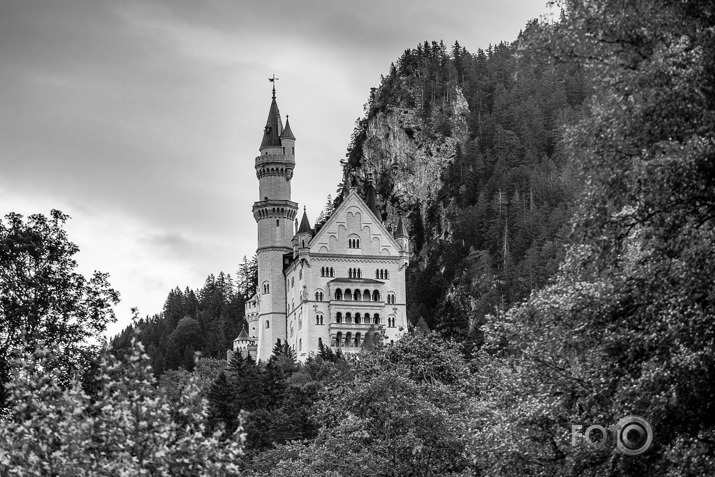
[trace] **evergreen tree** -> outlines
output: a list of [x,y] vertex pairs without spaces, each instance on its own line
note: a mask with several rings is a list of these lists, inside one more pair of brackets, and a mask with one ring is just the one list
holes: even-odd
[[239,423],[238,417],[240,408],[240,403],[236,401],[234,391],[227,377],[225,372],[222,371],[212,385],[208,393],[209,410],[208,417],[208,422],[211,429],[217,429],[223,427],[224,438],[232,435],[237,428]]

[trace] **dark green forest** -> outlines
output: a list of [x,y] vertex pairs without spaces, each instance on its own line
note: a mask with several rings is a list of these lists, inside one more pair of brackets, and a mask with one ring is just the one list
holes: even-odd
[[[100,332],[116,295],[101,274],[87,282],[72,274],[71,247],[61,229],[65,217],[9,217],[0,229],[3,282],[0,314],[18,330],[1,350],[6,426],[0,426],[0,472],[18,474],[27,467],[62,474],[65,468],[144,469],[176,475],[317,476],[611,476],[616,475],[701,476],[715,473],[715,5],[692,0],[594,0],[560,2],[564,13],[556,23],[530,22],[515,41],[473,51],[429,40],[403,52],[372,91],[348,145],[339,192],[347,185],[363,188],[373,179],[385,222],[407,216],[413,254],[408,272],[409,334],[393,345],[382,344],[379,330],[372,330],[359,356],[347,357],[325,346],[305,363],[297,363],[293,349],[279,342],[267,363],[235,356],[227,364],[224,353],[243,325],[243,304],[255,289],[255,261],[244,260],[234,278],[222,273],[208,278],[202,289],[171,290],[161,314],[139,318],[106,348],[76,347],[66,329],[47,326],[74,310],[87,337]],[[435,164],[440,176],[423,185],[400,151],[382,148],[374,133],[383,124],[423,164]],[[16,280],[19,264],[55,262],[35,282]],[[91,296],[94,300],[52,301],[52,290],[64,283],[68,297]],[[43,351],[43,342],[55,333],[65,338],[54,352]],[[430,192],[421,197],[405,193],[406,186]],[[40,282],[34,294],[17,292]]]
[[370,120],[380,113],[389,114],[404,108],[415,109],[422,136],[438,144],[452,135],[456,120],[452,107],[460,92],[468,103],[467,136],[456,144],[454,155],[441,172],[439,194],[433,199],[404,204],[394,193],[396,180],[389,168],[378,173],[378,194],[384,203],[406,215],[410,220],[415,265],[408,269],[409,320],[415,325],[423,318],[430,328],[449,338],[482,344],[480,327],[488,313],[501,313],[542,286],[555,274],[562,257],[579,181],[559,139],[564,126],[578,120],[591,88],[581,65],[572,63],[549,63],[528,45],[541,29],[535,21],[527,26],[515,43],[502,43],[471,54],[457,42],[449,49],[441,42],[427,42],[404,52],[370,96],[365,115],[357,124],[344,168],[345,178],[364,176],[361,153]]
[[244,303],[256,292],[257,268],[255,257],[249,261],[244,257],[234,280],[231,275],[220,272],[216,276],[210,275],[206,280],[203,287],[197,290],[191,290],[187,286],[183,292],[178,287],[168,293],[162,313],[140,319],[136,310],[133,323],[112,340],[113,349],[119,350],[131,348],[133,339],[138,338],[144,345],[154,372],[160,376],[164,371],[181,368],[188,370],[193,370],[196,353],[203,357],[218,358],[225,357],[226,351],[232,348],[233,341],[247,323],[244,318]]

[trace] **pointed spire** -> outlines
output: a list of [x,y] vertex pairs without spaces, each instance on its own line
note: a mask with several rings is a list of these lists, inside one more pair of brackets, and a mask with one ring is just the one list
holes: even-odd
[[304,206],[304,213],[298,231],[299,235],[301,233],[311,233],[311,226],[310,226],[306,211],[306,209]]
[[239,335],[238,334],[238,339],[242,339],[241,340],[250,338],[247,332],[245,325],[244,325]]
[[281,141],[283,139],[294,140],[296,139],[291,130],[289,122],[289,117],[287,114],[286,118],[286,122],[285,127],[280,137]]
[[283,132],[283,126],[275,96],[275,82],[272,81],[274,85],[273,88],[273,95],[261,145],[259,149],[262,149],[266,147],[280,147],[281,145],[280,137]]
[[399,217],[396,231],[394,235],[396,238],[401,237],[408,237],[406,230],[404,225],[402,216],[400,215]]

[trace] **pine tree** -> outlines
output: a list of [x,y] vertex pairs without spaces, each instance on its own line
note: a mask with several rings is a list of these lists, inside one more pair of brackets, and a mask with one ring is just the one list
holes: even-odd
[[218,429],[222,424],[224,431],[223,437],[225,438],[233,434],[237,428],[239,423],[238,419],[240,404],[235,398],[235,392],[229,381],[225,372],[221,372],[212,385],[208,393],[209,409],[209,425],[211,429]]

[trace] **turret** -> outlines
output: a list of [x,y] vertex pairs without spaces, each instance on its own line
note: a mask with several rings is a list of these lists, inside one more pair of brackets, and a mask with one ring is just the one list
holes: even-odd
[[286,286],[283,274],[283,255],[292,252],[293,224],[297,214],[297,204],[291,201],[291,181],[295,164],[295,138],[287,121],[284,129],[276,99],[274,78],[272,99],[259,150],[260,154],[255,160],[255,169],[259,184],[259,196],[253,207],[253,213],[258,227],[258,246],[257,250],[258,270],[258,286],[259,312],[257,321],[258,351],[257,359],[267,360],[270,355],[275,339],[286,339],[286,313],[285,294]]
[[292,132],[289,121],[289,117],[287,114],[285,127],[281,133],[280,138],[282,149],[283,154],[290,156],[295,156],[295,141],[296,139]]
[[394,235],[394,237],[401,248],[402,252],[409,256],[409,240],[402,216],[400,215],[398,219],[398,223]]
[[312,238],[313,234],[307,215],[305,207],[301,222],[296,235],[297,243],[297,248],[303,248],[307,247],[309,243]]

